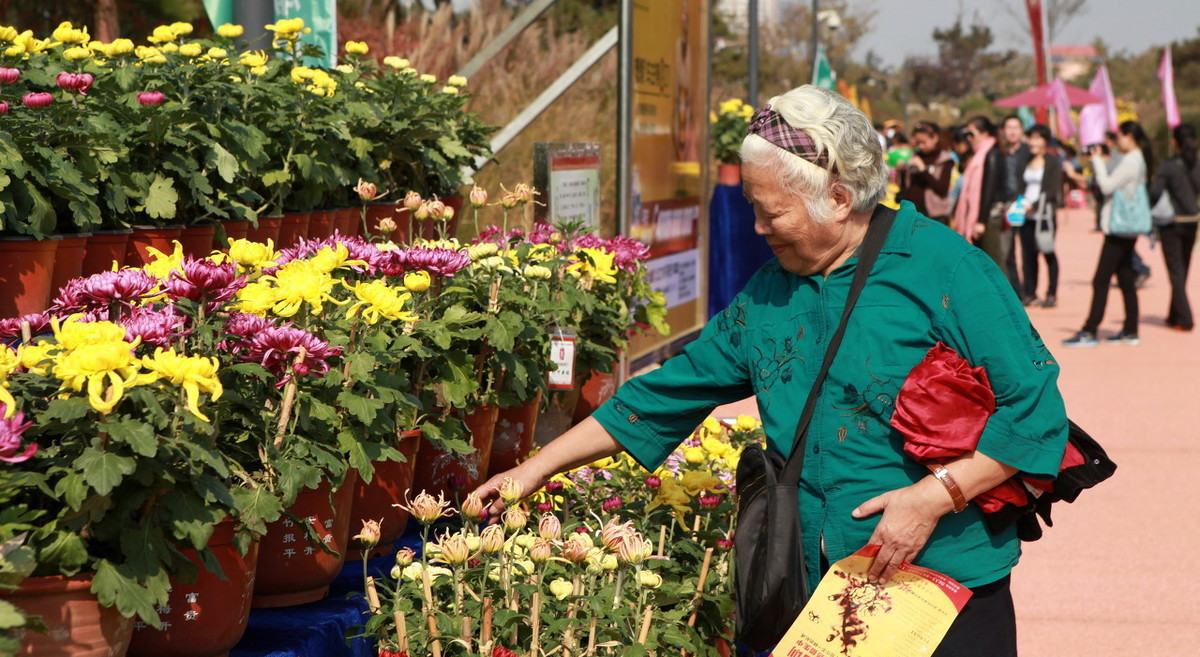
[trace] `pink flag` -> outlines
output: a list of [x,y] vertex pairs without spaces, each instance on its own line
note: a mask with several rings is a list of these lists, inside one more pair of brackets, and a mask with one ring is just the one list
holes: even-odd
[[1058,137],[1064,139],[1071,137],[1077,133],[1071,113],[1071,105],[1064,83],[1061,78],[1056,78],[1051,85],[1051,92],[1056,118]]
[[1170,48],[1169,44],[1165,49],[1158,71],[1157,76],[1162,82],[1162,96],[1165,109],[1167,125],[1172,128],[1178,126],[1181,122],[1179,110],[1174,89],[1174,79]]
[[1102,64],[1092,80],[1089,91],[1093,94],[1103,98],[1103,102],[1084,106],[1079,113],[1079,119],[1080,141],[1082,146],[1103,143],[1105,131],[1117,131],[1118,123],[1115,98],[1108,75],[1106,66]]

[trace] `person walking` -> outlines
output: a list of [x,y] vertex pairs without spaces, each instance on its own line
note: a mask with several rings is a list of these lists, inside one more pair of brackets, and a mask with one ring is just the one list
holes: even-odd
[[954,163],[951,153],[943,146],[941,129],[935,123],[920,121],[913,128],[912,141],[917,151],[909,160],[903,198],[913,203],[920,213],[943,224],[949,224],[950,205],[949,196]]
[[[1023,195],[1029,204],[1025,222],[1019,229],[1021,252],[1023,290],[1022,301],[1025,306],[1036,305],[1049,308],[1057,305],[1056,297],[1059,272],[1057,257],[1054,250],[1054,238],[1056,227],[1056,212],[1061,204],[1060,196],[1062,187],[1063,165],[1058,155],[1048,152],[1051,135],[1047,126],[1038,124],[1031,127],[1027,133],[1027,144],[1030,156],[1021,174],[1024,185]],[[1048,284],[1046,296],[1038,303],[1037,294],[1039,272],[1039,254],[1046,263]]]
[[1197,221],[1200,217],[1200,161],[1197,154],[1197,134],[1194,125],[1183,123],[1174,129],[1172,137],[1173,150],[1177,154],[1162,163],[1150,187],[1150,202],[1155,205],[1163,193],[1167,194],[1175,216],[1169,223],[1159,226],[1159,237],[1171,289],[1170,304],[1166,318],[1166,325],[1175,330],[1188,332],[1194,330],[1194,319],[1186,291],[1187,277],[1197,233]]
[[1088,316],[1081,330],[1062,344],[1069,347],[1092,347],[1098,345],[1097,332],[1105,312],[1109,290],[1109,282],[1115,273],[1124,302],[1125,316],[1122,331],[1104,340],[1109,343],[1129,345],[1141,344],[1138,334],[1139,314],[1136,280],[1137,274],[1133,266],[1133,257],[1137,236],[1112,234],[1111,223],[1115,194],[1125,194],[1127,199],[1132,198],[1138,187],[1146,185],[1148,177],[1153,171],[1153,156],[1151,143],[1140,124],[1133,121],[1126,121],[1119,125],[1115,146],[1123,154],[1120,162],[1110,173],[1105,161],[1106,157],[1098,146],[1092,147],[1092,157],[1099,161],[1093,168],[1098,186],[1106,199],[1101,211],[1101,229],[1104,234],[1104,240],[1093,280],[1093,295]]
[[[1016,621],[1009,581],[1021,549],[1015,526],[991,529],[980,509],[966,501],[1018,473],[1054,479],[1066,447],[1068,423],[1057,382],[1059,366],[1029,322],[1007,281],[988,256],[906,204],[896,212],[824,384],[813,392],[814,377],[841,316],[859,261],[859,250],[870,229],[881,230],[887,169],[869,120],[840,95],[808,85],[773,98],[755,113],[741,149],[744,191],[754,207],[755,229],[778,256],[763,266],[725,310],[711,319],[698,338],[655,371],[628,380],[603,407],[510,471],[493,476],[476,491],[494,514],[505,508],[497,493],[506,476],[528,491],[538,491],[555,473],[624,451],[652,472],[716,406],[755,395],[771,450],[785,459],[808,395],[816,395],[796,501],[804,542],[804,564],[811,590],[829,566],[867,545],[879,545],[867,575],[870,581],[886,584],[906,562],[933,569],[971,588],[973,595],[930,657],[1016,657]],[[986,369],[997,400],[973,452],[945,463],[935,476],[903,450],[890,423],[896,396],[912,368],[937,344],[949,346]]]
[[996,127],[987,117],[980,115],[970,119],[966,125],[965,132],[972,153],[963,171],[962,178],[963,183],[956,204],[954,218],[954,229],[971,243],[976,244],[1003,270],[1008,256],[1000,235],[1008,229],[1003,213],[1008,203],[1005,199],[1005,160],[996,138]]

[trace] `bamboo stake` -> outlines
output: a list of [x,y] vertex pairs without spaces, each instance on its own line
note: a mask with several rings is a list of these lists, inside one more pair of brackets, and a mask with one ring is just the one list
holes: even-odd
[[471,617],[464,615],[462,619],[461,638],[465,644],[468,651],[471,651],[472,637]]
[[30,323],[26,320],[22,320],[20,323],[20,329],[23,343],[27,343],[30,342],[32,337],[31,332],[31,327]]
[[706,581],[709,571],[713,552],[713,548],[709,546],[706,550],[697,584],[697,588],[692,603],[693,608],[687,624],[690,627],[694,627],[697,618],[699,601],[702,599],[704,585]]
[[664,557],[665,555],[664,551],[665,547],[667,528],[665,524],[660,527],[660,535],[659,537],[657,555],[660,557]]
[[[569,621],[565,631],[564,641],[562,645],[565,652],[576,647],[575,636],[575,622],[578,604],[577,600],[573,599],[568,606],[567,616]],[[582,583],[580,575],[576,575],[573,580],[573,596],[577,597],[582,594]]]
[[293,375],[286,385],[281,409],[279,419],[277,423],[277,434],[274,440],[274,446],[277,450],[282,447],[286,430],[292,411],[298,386],[294,372],[295,365],[301,364],[304,360],[306,356],[306,348],[300,347],[296,356],[293,362]]
[[533,612],[531,625],[532,631],[531,647],[530,652],[531,657],[536,657],[540,649],[540,631],[541,627],[540,612],[540,582],[535,582],[537,587],[532,596],[532,604]]
[[588,643],[586,655],[595,655],[596,641],[597,619],[594,615],[590,620]]
[[[434,611],[433,601],[431,587],[431,581],[428,569],[422,569],[422,579],[423,589],[426,605],[427,620],[431,637],[438,637],[438,629],[436,617]],[[441,645],[439,639],[433,638],[431,645],[433,657],[441,657]]]
[[376,614],[380,612],[381,606],[380,599],[372,576],[368,576],[366,579],[366,590],[370,612]]
[[492,633],[493,603],[491,597],[484,597],[482,607],[482,625],[480,642],[485,655],[490,655],[490,645],[492,637]]
[[408,652],[409,648],[409,642],[405,616],[402,610],[397,610],[393,612],[396,625],[397,639],[398,648],[400,652]]
[[642,622],[641,628],[638,639],[639,644],[644,645],[647,639],[652,619],[653,606],[648,604],[645,609]]

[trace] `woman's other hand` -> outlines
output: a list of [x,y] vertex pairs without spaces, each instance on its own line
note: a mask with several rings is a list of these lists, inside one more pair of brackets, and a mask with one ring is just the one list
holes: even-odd
[[868,580],[883,583],[889,581],[901,563],[912,561],[925,545],[941,516],[953,509],[953,502],[939,481],[927,477],[914,485],[884,493],[865,502],[852,512],[853,518],[862,519],[883,512],[868,542],[881,546],[868,573]]

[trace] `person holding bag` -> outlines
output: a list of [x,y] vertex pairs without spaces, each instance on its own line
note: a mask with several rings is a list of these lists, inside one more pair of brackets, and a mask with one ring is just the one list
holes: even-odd
[[[1016,628],[1008,577],[1021,552],[1015,525],[992,531],[971,499],[1017,474],[1051,481],[1058,473],[1068,439],[1068,423],[1057,383],[1058,365],[1030,324],[1004,274],[987,255],[906,202],[894,213],[880,206],[888,176],[882,153],[869,119],[837,93],[807,85],[773,98],[755,113],[742,146],[744,192],[755,210],[755,228],[776,253],[724,310],[709,321],[698,338],[656,370],[627,381],[603,407],[512,470],[492,478],[477,490],[494,514],[504,508],[497,491],[506,476],[535,491],[555,473],[624,450],[651,471],[717,406],[755,395],[768,439],[767,450],[741,454],[779,485],[770,488],[770,504],[740,513],[737,527],[739,640],[759,650],[777,642],[830,565],[869,544],[880,545],[868,577],[885,584],[905,561],[939,571],[972,589],[973,594],[933,657],[1011,657],[1016,655]],[[890,425],[895,399],[910,372],[939,341],[986,369],[997,403],[973,448],[928,467],[903,453],[900,435]],[[758,568],[742,568],[758,536],[770,546],[784,529],[791,538]],[[763,488],[739,465],[739,497]]]
[[1101,209],[1100,225],[1104,240],[1092,283],[1093,293],[1089,313],[1081,330],[1062,344],[1069,347],[1093,347],[1098,345],[1097,332],[1104,315],[1112,276],[1116,275],[1124,302],[1125,318],[1122,330],[1104,341],[1111,344],[1140,345],[1138,333],[1139,316],[1134,251],[1138,236],[1150,233],[1152,226],[1149,198],[1146,186],[1149,175],[1153,173],[1153,155],[1150,141],[1138,122],[1127,121],[1120,124],[1115,144],[1123,155],[1118,165],[1109,171],[1106,165],[1108,158],[1097,145],[1092,148],[1091,156],[1101,161],[1093,167],[1099,189],[1107,197]]
[[1152,182],[1149,193],[1157,208],[1165,204],[1167,211],[1161,224],[1156,220],[1164,259],[1171,287],[1170,305],[1166,317],[1167,327],[1188,333],[1194,329],[1194,320],[1186,291],[1188,271],[1197,233],[1197,223],[1200,218],[1200,160],[1197,155],[1197,135],[1194,125],[1184,123],[1174,128],[1172,142],[1176,155],[1163,162]]
[[[1035,305],[1049,308],[1057,306],[1056,297],[1059,269],[1054,247],[1056,211],[1060,204],[1059,197],[1062,185],[1063,161],[1055,154],[1047,152],[1051,131],[1044,125],[1039,124],[1030,127],[1027,133],[1027,144],[1030,155],[1024,166],[1021,176],[1024,186],[1023,196],[1030,201],[1026,221],[1018,228],[1021,246],[1023,294],[1022,301],[1026,306]],[[1046,263],[1048,284],[1046,295],[1040,303],[1037,298],[1039,271],[1039,253]]]

